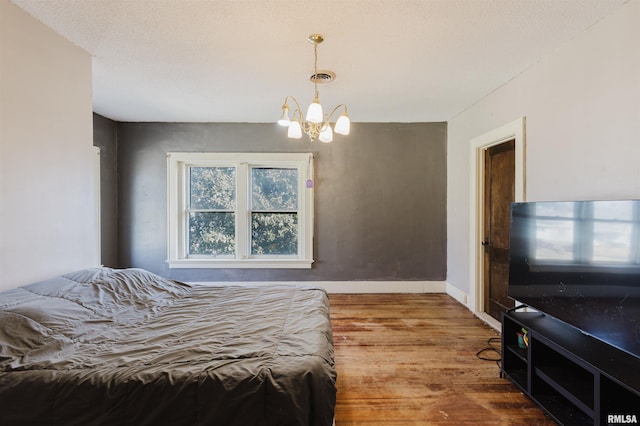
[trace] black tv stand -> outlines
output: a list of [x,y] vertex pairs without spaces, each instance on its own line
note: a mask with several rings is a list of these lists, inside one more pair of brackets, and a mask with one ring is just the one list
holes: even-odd
[[[560,321],[537,312],[512,312],[503,313],[502,330],[502,363],[501,372],[559,423],[565,425],[591,425],[598,426],[622,424],[640,424],[640,359],[596,339]],[[528,333],[528,346],[521,348],[518,344],[518,333],[523,327]]]

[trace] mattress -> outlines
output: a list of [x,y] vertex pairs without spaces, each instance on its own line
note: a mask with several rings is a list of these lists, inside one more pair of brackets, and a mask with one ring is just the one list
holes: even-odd
[[336,382],[328,298],[323,289],[299,285],[261,285],[197,286],[171,281],[140,269],[119,270],[97,267],[0,293],[0,418],[5,425],[331,425],[335,408]]

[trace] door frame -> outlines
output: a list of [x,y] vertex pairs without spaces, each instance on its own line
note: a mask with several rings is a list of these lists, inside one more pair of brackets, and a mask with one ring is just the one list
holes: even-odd
[[526,197],[525,188],[525,117],[521,117],[503,126],[477,137],[471,139],[470,170],[470,236],[470,263],[469,307],[475,315],[497,330],[501,328],[500,323],[492,317],[484,312],[484,279],[483,274],[484,260],[482,242],[484,238],[484,155],[486,150],[491,147],[513,139],[515,143],[515,201],[525,201]]

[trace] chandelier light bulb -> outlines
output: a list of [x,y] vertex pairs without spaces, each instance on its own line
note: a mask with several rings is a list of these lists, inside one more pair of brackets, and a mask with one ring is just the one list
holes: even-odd
[[316,95],[313,101],[310,105],[307,111],[306,116],[306,121],[313,123],[321,123],[323,120],[323,112],[322,107]]
[[336,122],[334,132],[343,135],[348,135],[350,132],[350,120],[345,111],[338,119]]
[[327,143],[332,142],[333,138],[333,132],[331,127],[329,123],[327,121],[322,127],[319,136],[319,140],[325,143]]
[[287,135],[289,138],[300,139],[302,135],[302,131],[300,123],[294,118],[294,120],[290,122]]
[[288,114],[289,110],[288,106],[285,104],[282,108],[282,115],[280,119],[278,120],[278,124],[282,126],[289,126],[290,122],[290,119]]

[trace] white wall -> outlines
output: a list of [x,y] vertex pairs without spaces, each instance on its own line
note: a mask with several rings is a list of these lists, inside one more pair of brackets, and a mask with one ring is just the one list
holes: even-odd
[[448,223],[447,282],[465,293],[469,293],[470,281],[469,261],[470,249],[469,223],[472,217],[470,206],[470,140],[521,117],[526,117],[526,200],[558,200],[640,198],[640,0],[632,0],[619,9],[538,62],[514,79],[448,122]]
[[95,212],[94,159],[95,153],[92,142],[91,56],[58,35],[7,0],[0,0],[0,290],[13,287],[97,264],[98,255]]

